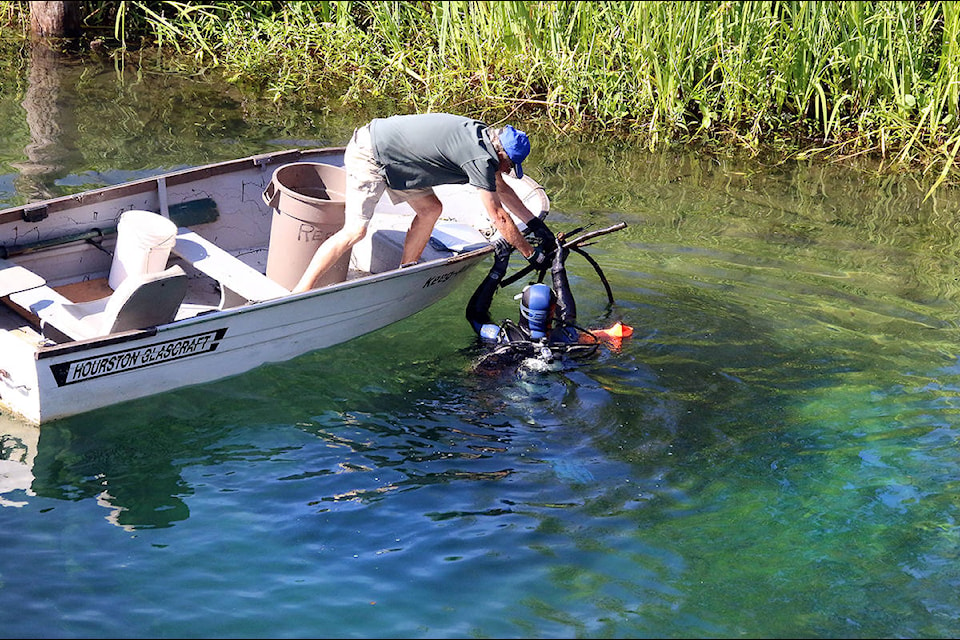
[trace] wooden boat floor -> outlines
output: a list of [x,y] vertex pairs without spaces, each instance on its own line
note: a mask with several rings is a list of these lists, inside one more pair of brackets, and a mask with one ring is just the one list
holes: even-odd
[[0,304],[0,330],[7,331],[14,334],[21,339],[34,346],[44,343],[44,339],[37,329],[36,325],[33,325],[11,308],[7,302],[7,298],[3,298],[4,304]]
[[52,288],[68,299],[74,302],[87,302],[109,296],[114,292],[109,286],[107,278],[97,278],[59,286]]

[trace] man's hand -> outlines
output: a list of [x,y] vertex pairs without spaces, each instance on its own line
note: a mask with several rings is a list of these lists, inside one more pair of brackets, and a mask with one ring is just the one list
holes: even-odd
[[551,259],[557,248],[556,237],[540,218],[534,218],[526,223],[527,230],[533,234],[539,242],[539,246],[548,257]]

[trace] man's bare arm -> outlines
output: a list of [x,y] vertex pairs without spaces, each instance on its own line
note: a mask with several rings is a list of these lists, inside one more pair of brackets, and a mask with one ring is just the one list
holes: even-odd
[[513,189],[503,178],[502,174],[498,173],[496,177],[497,193],[502,203],[507,209],[518,217],[522,222],[527,223],[534,217],[536,217],[538,212],[533,212],[526,206]]
[[[526,258],[531,256],[535,251],[520,231],[510,214],[504,207],[497,192],[479,190],[481,199],[493,224],[504,238],[519,251]],[[520,209],[516,213],[525,222],[533,217],[527,208],[520,203]],[[514,198],[519,202],[519,198],[514,194]]]

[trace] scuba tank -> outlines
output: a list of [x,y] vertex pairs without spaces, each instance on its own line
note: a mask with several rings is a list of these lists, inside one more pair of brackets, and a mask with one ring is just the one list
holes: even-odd
[[525,286],[520,296],[521,301],[520,326],[534,339],[546,338],[550,328],[556,297],[550,287],[542,283],[536,283]]

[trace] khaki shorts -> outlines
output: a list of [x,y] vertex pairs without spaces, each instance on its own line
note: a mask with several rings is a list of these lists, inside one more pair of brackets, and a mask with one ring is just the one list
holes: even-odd
[[386,190],[393,204],[399,204],[425,196],[435,194],[432,188],[413,189],[400,191],[389,188],[382,173],[382,167],[374,158],[368,124],[355,130],[354,134],[345,151],[344,162],[346,173],[346,190],[345,217],[356,218],[369,222],[373,215],[375,208]]

